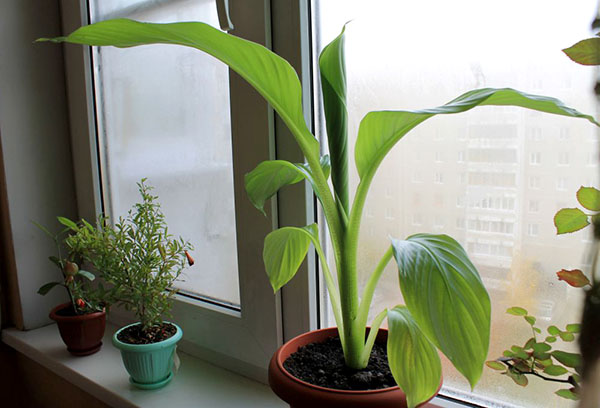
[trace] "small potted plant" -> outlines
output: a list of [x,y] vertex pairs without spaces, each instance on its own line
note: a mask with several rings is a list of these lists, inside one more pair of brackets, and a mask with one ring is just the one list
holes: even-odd
[[89,245],[83,253],[83,257],[94,264],[97,269],[102,272],[102,278],[111,285],[110,296],[116,305],[123,305],[126,309],[134,312],[138,321],[120,329],[113,335],[113,345],[120,350],[125,367],[130,375],[130,382],[138,388],[147,389],[159,388],[167,384],[172,378],[172,368],[176,345],[182,337],[183,331],[178,325],[162,320],[170,312],[170,299],[174,293],[173,284],[184,268],[187,261],[191,267],[193,260],[187,251],[192,249],[190,244],[181,238],[175,239],[168,233],[165,218],[157,201],[158,197],[151,195],[152,187],[148,186],[143,179],[138,185],[142,200],[133,207],[125,218],[121,218],[113,227],[105,220],[101,219],[101,228],[96,230],[95,246]]
[[[92,286],[91,282],[95,279],[94,274],[80,268],[82,260],[81,251],[82,236],[89,233],[88,227],[83,224],[79,226],[74,222],[64,217],[57,217],[58,221],[66,228],[54,236],[44,227],[36,223],[39,228],[52,238],[56,245],[58,256],[49,256],[50,261],[58,267],[62,273],[63,279],[59,281],[53,281],[41,286],[37,293],[45,295],[55,287],[60,286],[65,288],[69,297],[69,302],[61,304],[52,309],[50,313],[50,318],[57,322],[59,332],[70,353],[79,356],[83,356],[93,354],[101,348],[105,327],[105,319],[106,293],[101,285]],[[63,258],[62,253],[66,246],[67,254]]]
[[[441,365],[438,350],[444,353],[473,387],[479,380],[488,351],[490,330],[490,299],[477,271],[458,242],[446,235],[417,234],[402,240],[392,240],[359,295],[357,265],[359,232],[367,193],[379,166],[390,150],[413,128],[437,114],[460,113],[481,105],[512,105],[565,116],[584,118],[594,123],[594,119],[566,106],[556,99],[528,94],[509,88],[499,89],[486,88],[470,91],[437,108],[413,111],[390,111],[370,112],[361,121],[355,147],[355,164],[360,180],[353,201],[349,197],[346,92],[343,32],[324,49],[319,59],[330,156],[321,156],[320,142],[308,129],[302,111],[301,86],[296,73],[289,63],[261,45],[222,32],[206,24],[198,22],[163,24],[144,23],[126,19],[114,19],[82,27],[67,36],[55,38],[50,41],[103,46],[129,47],[156,43],[181,45],[196,48],[221,60],[245,79],[268,101],[288,127],[303,153],[307,163],[292,163],[282,160],[265,161],[245,176],[246,189],[253,204],[264,213],[264,203],[282,187],[305,180],[310,182],[322,208],[327,223],[337,271],[337,285],[325,259],[316,224],[298,227],[286,227],[273,231],[266,237],[263,254],[267,273],[273,289],[277,291],[293,278],[312,244],[319,256],[337,327],[305,334],[283,345],[274,355],[270,365],[269,378],[273,391],[295,408],[317,406],[340,407],[365,406],[380,407],[417,406],[433,398],[441,384]],[[313,381],[295,376],[285,366],[285,359],[302,346],[320,342],[329,336],[336,336],[343,359],[340,371],[367,378],[363,371],[371,359],[373,346],[379,341],[386,350],[390,369],[397,386],[383,382],[380,389],[340,390],[319,380],[327,367],[317,365]],[[382,310],[368,326],[368,313],[375,290],[385,267],[394,257],[397,261],[401,291],[406,304]],[[380,328],[387,316],[389,331]],[[331,174],[333,190],[328,185]]]

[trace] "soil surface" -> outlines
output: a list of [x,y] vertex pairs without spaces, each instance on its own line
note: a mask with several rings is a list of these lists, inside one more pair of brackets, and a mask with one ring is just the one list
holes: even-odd
[[300,348],[283,362],[285,369],[294,376],[311,384],[328,388],[347,390],[376,390],[396,386],[387,361],[387,352],[385,344],[375,344],[373,348],[368,366],[361,370],[355,370],[345,367],[342,347],[338,337],[330,337],[323,343],[311,343]]
[[129,344],[150,344],[159,342],[167,339],[173,336],[177,330],[175,326],[169,323],[164,323],[159,326],[155,326],[143,332],[141,324],[128,327],[120,332],[117,337],[119,341]]
[[69,305],[69,306],[62,309],[57,310],[55,313],[59,316],[66,317],[77,316],[77,315],[74,310],[72,305]]

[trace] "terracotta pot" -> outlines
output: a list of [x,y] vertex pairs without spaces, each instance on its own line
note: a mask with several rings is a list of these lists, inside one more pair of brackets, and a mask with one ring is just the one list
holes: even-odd
[[[355,391],[331,389],[310,384],[291,375],[283,366],[283,362],[300,347],[311,343],[324,341],[329,337],[338,336],[337,328],[327,328],[306,333],[294,338],[279,348],[272,357],[268,371],[269,383],[273,391],[292,408],[315,408],[319,407],[336,408],[352,408],[356,407],[381,408],[398,408],[407,406],[405,395],[398,386],[377,390]],[[387,329],[380,329],[377,338],[378,343],[387,341]],[[429,406],[425,403],[419,406]]]
[[62,316],[56,313],[71,306],[71,303],[64,303],[54,308],[50,313],[49,317],[56,322],[62,339],[67,346],[67,350],[72,354],[78,356],[84,356],[92,354],[98,351],[102,345],[102,339],[105,331],[106,317],[105,311],[73,316]]

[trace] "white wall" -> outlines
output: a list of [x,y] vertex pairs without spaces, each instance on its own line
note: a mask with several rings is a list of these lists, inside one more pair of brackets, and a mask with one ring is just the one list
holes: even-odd
[[77,217],[77,206],[74,190],[73,169],[70,149],[62,48],[58,45],[45,43],[32,43],[36,38],[60,35],[60,10],[57,0],[1,0],[0,5],[0,131],[7,182],[7,194],[9,201],[9,214],[13,237],[24,323],[27,329],[36,328],[49,322],[47,315],[53,306],[67,299],[63,290],[55,289],[44,298],[36,293],[41,285],[51,280],[59,279],[61,273],[46,258],[56,253],[53,243],[30,222],[34,220],[56,231],[59,227],[54,218],[58,215]]

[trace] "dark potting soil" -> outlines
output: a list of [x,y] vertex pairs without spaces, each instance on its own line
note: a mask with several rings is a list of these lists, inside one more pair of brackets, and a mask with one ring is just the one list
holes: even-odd
[[324,343],[311,343],[300,348],[284,361],[284,368],[295,377],[311,384],[328,388],[346,390],[374,390],[392,387],[396,385],[388,365],[386,344],[375,344],[372,351],[368,366],[360,370],[355,370],[345,366],[342,347],[339,337],[330,337]]
[[72,305],[69,305],[69,306],[62,309],[60,309],[55,312],[57,314],[56,315],[64,317],[70,317],[78,315],[76,314]]
[[154,326],[144,332],[140,323],[125,329],[120,332],[117,337],[119,341],[129,344],[150,344],[159,342],[167,339],[173,336],[177,330],[175,326],[169,323],[164,323],[159,326]]

